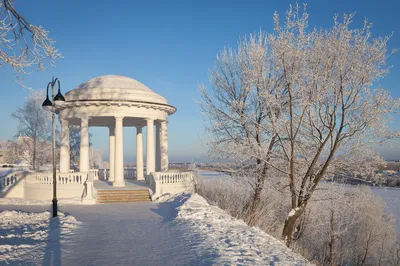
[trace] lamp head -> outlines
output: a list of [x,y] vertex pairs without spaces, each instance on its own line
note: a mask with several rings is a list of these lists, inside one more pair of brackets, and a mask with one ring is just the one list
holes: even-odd
[[53,99],[56,106],[59,107],[63,106],[65,102],[65,100],[64,96],[61,94],[60,81],[57,77],[54,81],[54,77],[52,82],[55,83],[57,80],[58,86],[58,91],[57,95]]
[[54,102],[57,107],[63,106],[65,103],[65,99],[63,95],[62,95],[60,91],[59,90],[57,94],[54,98]]
[[49,100],[48,95],[45,100],[42,104],[42,106],[45,111],[52,111],[52,102]]

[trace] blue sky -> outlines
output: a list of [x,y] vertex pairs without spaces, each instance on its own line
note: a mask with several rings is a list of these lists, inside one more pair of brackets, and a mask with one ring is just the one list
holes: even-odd
[[[206,150],[202,144],[203,134],[202,121],[195,100],[199,98],[197,87],[199,83],[208,83],[208,69],[212,67],[217,53],[225,46],[236,46],[239,37],[262,29],[270,32],[273,27],[272,15],[276,9],[282,16],[290,3],[294,5],[295,1],[227,1],[127,1],[116,0],[112,1],[86,0],[53,1],[49,0],[26,1],[16,0],[15,6],[31,23],[42,25],[56,41],[56,45],[64,57],[56,62],[56,68],[49,67],[46,72],[34,72],[25,78],[25,84],[36,90],[43,90],[52,76],[60,78],[63,93],[94,77],[107,74],[125,75],[137,79],[164,97],[179,110],[169,119],[169,149],[170,161],[199,161],[204,159]],[[394,34],[389,44],[389,48],[400,48],[400,19],[398,13],[400,2],[395,0],[365,1],[339,1],[309,0],[307,9],[310,15],[310,26],[327,27],[332,26],[332,16],[336,13],[341,14],[357,11],[354,25],[360,26],[366,16],[373,25],[372,31],[375,36]],[[16,133],[17,124],[9,114],[22,104],[28,92],[14,82],[14,73],[9,69],[0,69],[0,111],[2,124],[0,132],[0,140],[11,139]],[[400,71],[400,52],[390,58],[389,64],[393,66],[391,73],[379,84],[391,91],[393,97],[400,97],[399,81]],[[103,151],[105,159],[108,159],[108,128],[91,128],[93,146]],[[135,130],[127,127],[124,131],[125,161],[133,161],[135,154]],[[385,148],[381,150],[388,159],[400,158],[399,151]],[[393,124],[398,128],[400,119],[396,118]]]

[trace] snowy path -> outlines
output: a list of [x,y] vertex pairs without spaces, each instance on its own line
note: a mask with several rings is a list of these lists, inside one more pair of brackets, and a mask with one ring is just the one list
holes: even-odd
[[[66,205],[60,207],[60,211],[73,216],[83,224],[73,235],[62,242],[61,248],[57,247],[57,242],[38,252],[36,261],[30,261],[25,265],[46,265],[45,254],[49,253],[48,249],[59,250],[51,254],[58,256],[50,261],[57,261],[62,265],[208,265],[213,264],[212,260],[213,256],[211,251],[195,248],[200,242],[193,239],[185,238],[186,234],[182,233],[183,228],[175,226],[170,223],[176,213],[169,205],[158,205],[154,203],[133,203],[129,204],[111,204],[86,206],[82,205]],[[40,212],[50,209],[46,206],[6,206],[2,205],[0,210],[20,210],[34,212]]]

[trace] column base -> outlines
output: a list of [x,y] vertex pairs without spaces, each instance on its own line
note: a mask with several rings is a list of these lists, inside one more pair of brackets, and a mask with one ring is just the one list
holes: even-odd
[[114,181],[112,185],[112,186],[117,187],[125,187],[125,182],[123,181]]
[[115,178],[114,180],[114,177],[110,177],[108,180],[108,181],[113,182],[114,182]]

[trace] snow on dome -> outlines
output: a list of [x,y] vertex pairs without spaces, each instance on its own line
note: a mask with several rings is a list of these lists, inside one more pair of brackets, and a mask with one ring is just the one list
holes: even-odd
[[106,100],[111,101],[130,101],[151,103],[160,104],[168,104],[166,99],[153,91],[142,83],[129,77],[116,75],[105,75],[94,78],[82,83],[74,89],[66,93],[66,101],[102,101]]
[[133,89],[147,91],[151,91],[149,88],[140,82],[136,80],[129,77],[116,75],[103,75],[105,76],[100,76],[89,80],[79,85],[76,89],[85,89],[108,88],[114,88],[129,89]]

